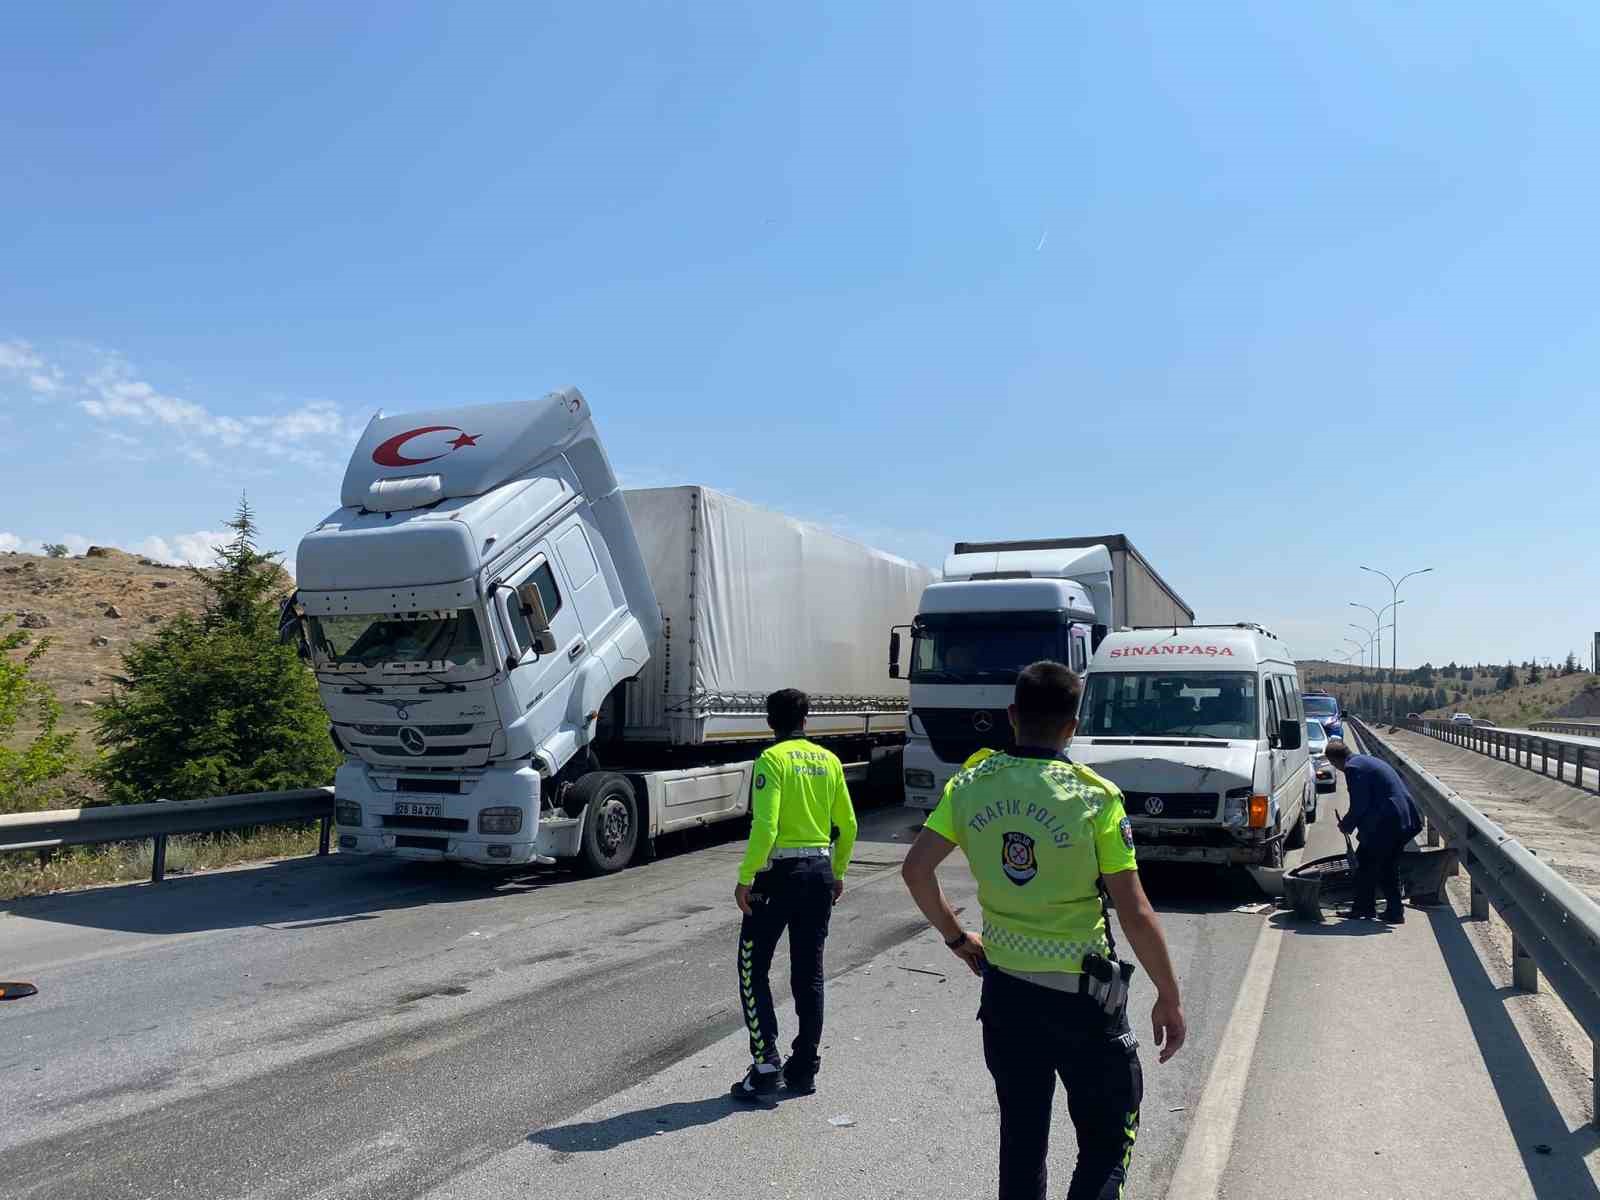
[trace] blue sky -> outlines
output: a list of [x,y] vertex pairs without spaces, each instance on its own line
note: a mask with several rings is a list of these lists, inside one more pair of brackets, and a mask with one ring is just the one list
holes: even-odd
[[1436,568],[1403,592],[1401,661],[1562,656],[1599,628],[1596,324],[1600,12],[1571,4],[1019,4],[1002,6],[736,5],[37,5],[11,15],[1,47],[0,332],[0,548],[74,537],[176,556],[199,553],[246,488],[271,545],[285,549],[331,508],[353,436],[371,413],[521,398],[573,383],[588,393],[618,469],[630,483],[705,482],[935,565],[956,539],[1126,532],[1206,620],[1261,619],[1306,657],[1342,648],[1352,600],[1382,606],[1389,591],[1356,568]]

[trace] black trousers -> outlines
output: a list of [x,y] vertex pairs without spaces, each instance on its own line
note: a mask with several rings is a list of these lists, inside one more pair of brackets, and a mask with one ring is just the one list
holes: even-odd
[[750,899],[752,914],[742,919],[738,952],[739,991],[754,1061],[780,1063],[777,1022],[769,979],[770,967],[779,937],[788,930],[790,957],[790,980],[796,1004],[799,1029],[791,1050],[802,1065],[816,1063],[824,1019],[824,948],[832,909],[834,876],[827,856],[777,860],[756,876]]
[[994,1080],[1001,1118],[999,1200],[1045,1200],[1047,1179],[1047,1155],[1051,1114],[1057,1077],[1065,1087],[1069,1113],[1077,1135],[1078,1157],[1066,1200],[1114,1200],[1121,1195],[1138,1127],[1143,1081],[1136,1043],[1124,1014],[1110,1019],[1090,996],[1062,993],[989,969],[984,976],[980,1014],[986,1063]]
[[1354,910],[1360,912],[1375,911],[1375,893],[1381,885],[1388,906],[1398,910],[1402,904],[1399,876],[1399,861],[1405,845],[1413,835],[1409,833],[1395,833],[1371,839],[1363,839],[1357,854],[1357,872]]

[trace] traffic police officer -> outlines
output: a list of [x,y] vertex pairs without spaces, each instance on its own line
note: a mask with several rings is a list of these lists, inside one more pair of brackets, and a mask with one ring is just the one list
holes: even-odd
[[[752,825],[748,846],[740,867],[734,898],[743,916],[738,949],[739,991],[753,1063],[731,1092],[737,1100],[757,1101],[778,1091],[781,1081],[791,1092],[810,1094],[815,1090],[824,1007],[823,953],[832,905],[838,901],[858,826],[838,757],[803,737],[809,702],[804,692],[786,688],[767,697],[767,721],[779,740],[758,758],[752,781]],[[789,936],[791,980],[800,1027],[787,1063],[780,1059],[776,1016],[768,976],[776,943],[786,928]]]
[[[1081,682],[1061,663],[1038,662],[1019,673],[1010,717],[1016,743],[1005,752],[992,754],[954,776],[905,860],[902,874],[914,899],[953,952],[983,977],[981,1008],[985,1060],[994,1080],[1001,1118],[999,1200],[1041,1200],[1045,1196],[1048,1137],[1056,1076],[1064,1083],[1080,1152],[1067,1200],[1105,1200],[1120,1196],[1139,1122],[1143,1075],[1125,1009],[1131,964],[1118,963],[1104,907],[1105,890],[1113,897],[1123,931],[1157,988],[1152,1032],[1164,1063],[1183,1045],[1186,1034],[1178,987],[1161,927],[1139,883],[1131,831],[1117,786],[1065,758],[1064,748],[1075,730]],[[959,845],[978,883],[983,935],[964,931],[938,885],[935,869]]]

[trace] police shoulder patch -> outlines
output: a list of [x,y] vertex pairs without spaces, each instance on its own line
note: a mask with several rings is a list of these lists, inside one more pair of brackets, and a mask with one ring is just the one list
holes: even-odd
[[754,785],[757,790],[763,789],[766,785],[766,777],[764,773],[758,773],[755,778]]
[[1121,819],[1119,827],[1122,838],[1126,847],[1132,849],[1134,845],[1134,835],[1131,820],[1125,816]]

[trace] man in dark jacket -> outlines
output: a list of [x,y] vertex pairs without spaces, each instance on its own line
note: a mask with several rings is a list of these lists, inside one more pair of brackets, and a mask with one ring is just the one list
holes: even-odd
[[1376,917],[1375,888],[1381,883],[1387,901],[1382,920],[1390,924],[1402,924],[1404,919],[1398,871],[1402,848],[1424,827],[1419,810],[1400,777],[1386,761],[1370,755],[1352,755],[1344,740],[1330,739],[1325,752],[1332,766],[1344,774],[1349,801],[1349,809],[1337,822],[1342,833],[1356,832],[1360,838],[1357,855],[1358,872],[1355,901],[1348,915],[1354,918]]

